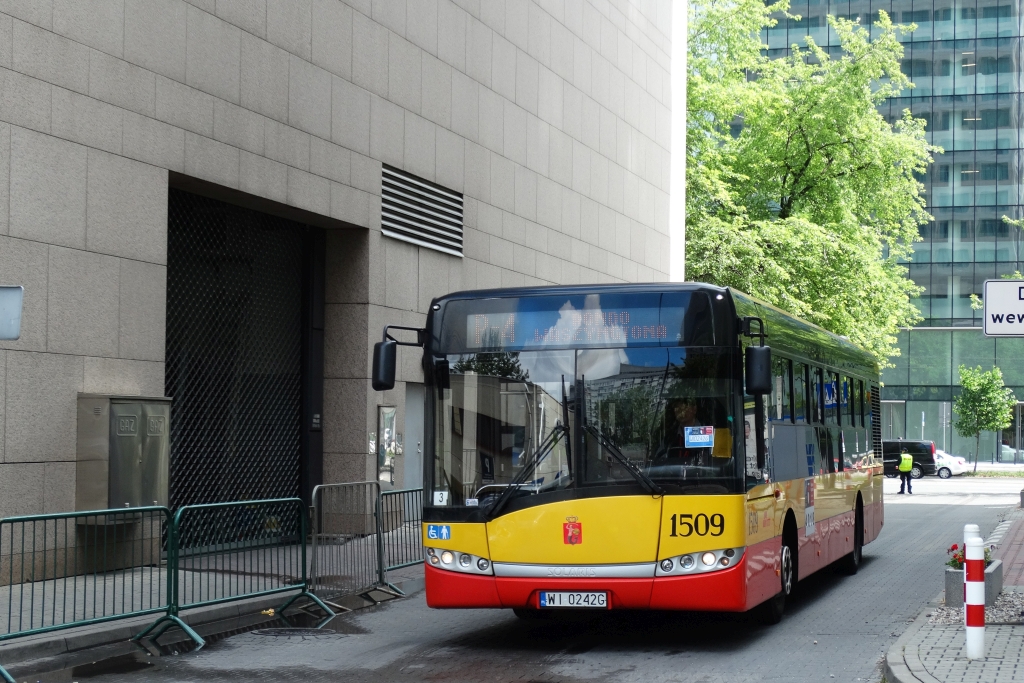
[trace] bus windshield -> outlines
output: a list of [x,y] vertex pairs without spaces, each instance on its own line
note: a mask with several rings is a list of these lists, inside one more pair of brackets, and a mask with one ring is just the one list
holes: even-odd
[[574,488],[651,484],[663,491],[734,492],[743,490],[742,435],[736,436],[734,369],[734,350],[726,348],[625,348],[518,351],[448,354],[449,388],[436,387],[433,505],[489,507],[502,498],[517,498]]

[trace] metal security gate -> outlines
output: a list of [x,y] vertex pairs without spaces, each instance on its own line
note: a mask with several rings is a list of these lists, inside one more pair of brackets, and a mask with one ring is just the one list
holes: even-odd
[[173,397],[170,470],[170,507],[228,501],[293,497],[300,495],[302,400],[302,375],[305,225],[172,188],[169,197],[166,356],[165,395]]

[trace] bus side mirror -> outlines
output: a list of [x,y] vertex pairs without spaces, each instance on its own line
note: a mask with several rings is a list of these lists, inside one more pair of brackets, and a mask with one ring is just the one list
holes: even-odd
[[387,339],[374,345],[372,368],[372,386],[375,391],[384,391],[393,389],[395,384],[397,341]]
[[771,354],[770,347],[764,346],[747,346],[745,354],[745,374],[746,394],[751,395],[761,395],[770,393],[772,387],[771,364]]

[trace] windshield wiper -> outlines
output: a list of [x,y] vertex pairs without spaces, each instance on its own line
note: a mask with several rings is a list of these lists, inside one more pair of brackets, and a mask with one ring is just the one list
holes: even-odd
[[654,482],[619,450],[604,433],[591,425],[586,425],[585,430],[591,434],[597,439],[601,446],[615,457],[627,470],[647,491],[653,495],[664,495],[664,490]]
[[515,491],[521,487],[549,453],[554,449],[560,438],[564,435],[568,444],[569,428],[557,422],[552,431],[536,449],[531,460],[506,488],[487,513],[492,519],[497,516],[510,499]]

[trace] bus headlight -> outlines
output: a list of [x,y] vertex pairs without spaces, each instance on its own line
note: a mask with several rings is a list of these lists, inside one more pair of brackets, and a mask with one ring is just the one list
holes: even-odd
[[655,576],[675,576],[688,575],[692,576],[718,571],[735,566],[743,556],[744,548],[741,547],[694,553],[660,560],[656,564]]
[[448,571],[471,574],[493,575],[490,560],[470,553],[437,548],[426,547],[425,552],[426,561],[430,565]]

